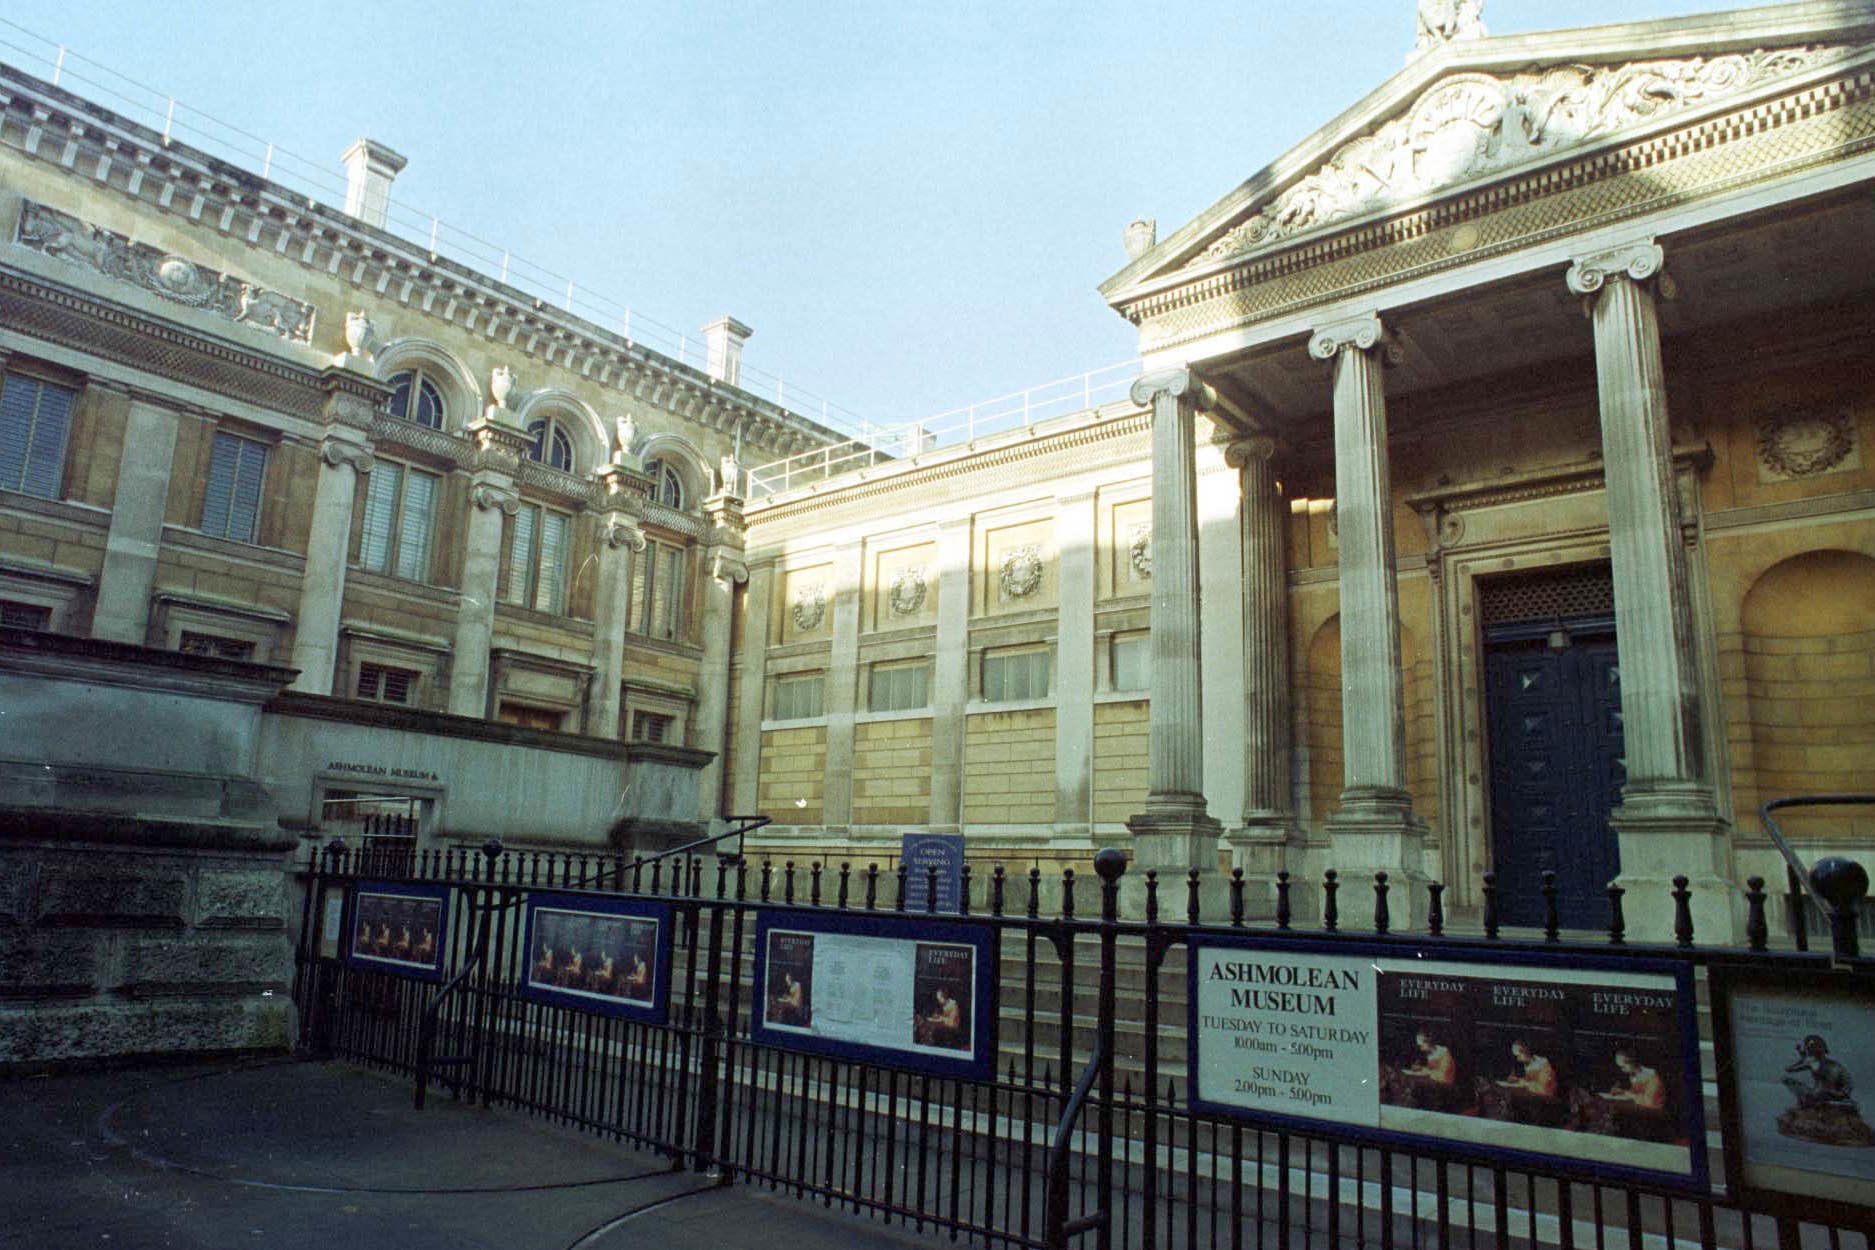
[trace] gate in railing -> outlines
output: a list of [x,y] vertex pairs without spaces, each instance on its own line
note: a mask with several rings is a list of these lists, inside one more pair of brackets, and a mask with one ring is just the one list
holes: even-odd
[[[1832,954],[1768,950],[1763,883],[1751,882],[1747,948],[1697,947],[1687,892],[1627,904],[1674,908],[1678,942],[1656,947],[1625,942],[1616,891],[1606,940],[1502,936],[1488,909],[1480,933],[1446,934],[1434,885],[1427,933],[1389,932],[1386,878],[1374,879],[1377,933],[1341,929],[1334,900],[1352,877],[1311,887],[1319,928],[1292,925],[1286,877],[1273,923],[1246,922],[1242,878],[1230,882],[1227,915],[1200,917],[1198,881],[1124,880],[1125,857],[1103,851],[1096,881],[1003,872],[962,884],[963,915],[907,914],[905,873],[688,855],[652,860],[501,849],[422,851],[394,876],[336,843],[309,865],[297,992],[305,1047],[439,1084],[456,1097],[523,1109],[670,1155],[673,1167],[691,1167],[986,1244],[1187,1247],[1677,1250],[1689,1247],[1867,1250],[1875,1146],[1821,1145],[1817,1133],[1868,1120],[1846,1091],[1831,1103],[1830,1074],[1875,1052],[1875,1037],[1839,1031],[1815,1054],[1823,1022],[1875,1021],[1875,966],[1854,951],[1857,867],[1840,862],[1818,884],[1850,913]],[[1760,1133],[1767,1095],[1811,1117]],[[1774,1051],[1775,1073],[1710,1090],[1728,1056],[1759,1077]],[[1120,920],[1123,885],[1138,892],[1140,920]]]

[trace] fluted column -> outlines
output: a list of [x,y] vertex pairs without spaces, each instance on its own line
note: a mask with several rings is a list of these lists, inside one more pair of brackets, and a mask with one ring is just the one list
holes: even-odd
[[697,714],[693,745],[715,755],[700,771],[700,815],[708,821],[723,815],[723,754],[727,737],[729,661],[735,586],[748,583],[748,569],[742,558],[743,519],[740,498],[726,492],[707,499],[705,507],[712,524],[711,538],[704,553],[705,571],[701,617],[702,653],[697,682]]
[[[1401,904],[1411,907],[1420,897],[1422,827],[1414,815],[1406,785],[1403,684],[1400,661],[1399,616],[1383,369],[1395,349],[1377,314],[1318,328],[1309,341],[1312,356],[1334,362],[1333,388],[1343,710],[1344,784],[1338,809],[1329,819],[1334,866],[1346,876],[1365,877],[1384,869],[1402,889],[1394,893]],[[1369,890],[1350,891],[1356,917],[1372,910]],[[1396,908],[1395,920],[1409,918]]]
[[358,431],[347,430],[326,435],[319,448],[320,461],[310,524],[305,567],[295,625],[292,666],[299,671],[291,686],[293,690],[329,696],[333,692],[354,503],[359,480],[376,465],[371,446]]
[[966,517],[940,523],[938,542],[938,592],[935,649],[932,688],[932,771],[929,822],[932,832],[960,832],[961,828],[965,722],[970,682],[968,655],[971,578],[972,522]]
[[1220,825],[1207,814],[1203,788],[1203,737],[1200,640],[1199,559],[1196,501],[1194,420],[1210,391],[1183,368],[1144,375],[1132,386],[1132,401],[1152,409],[1153,494],[1152,501],[1151,687],[1148,789],[1145,811],[1129,820],[1138,866],[1178,875],[1193,867],[1215,876]]
[[1058,579],[1058,601],[1055,692],[1056,834],[1066,838],[1085,838],[1091,834],[1093,781],[1092,770],[1094,735],[1096,560],[1096,498],[1092,489],[1058,497],[1055,524]]
[[1288,585],[1287,580],[1287,504],[1278,490],[1272,463],[1276,447],[1273,438],[1258,436],[1231,443],[1227,456],[1240,473],[1243,558],[1244,720],[1243,751],[1244,798],[1241,829],[1231,836],[1239,866],[1251,875],[1270,876],[1284,867],[1283,849],[1294,828],[1293,801]]
[[634,515],[616,505],[602,515],[594,612],[595,670],[587,732],[592,736],[610,739],[623,737],[620,723],[625,641],[628,626],[630,562],[644,552],[648,543]]
[[1666,937],[1671,926],[1652,924],[1651,916],[1671,917],[1664,893],[1676,873],[1692,877],[1699,935],[1730,936],[1732,924],[1724,833],[1705,765],[1688,573],[1675,487],[1656,294],[1670,294],[1661,247],[1650,239],[1576,259],[1566,275],[1569,290],[1584,297],[1593,329],[1614,588],[1626,775],[1620,804],[1611,820],[1620,840],[1621,878],[1634,898],[1660,898],[1659,906],[1628,907],[1630,918]]

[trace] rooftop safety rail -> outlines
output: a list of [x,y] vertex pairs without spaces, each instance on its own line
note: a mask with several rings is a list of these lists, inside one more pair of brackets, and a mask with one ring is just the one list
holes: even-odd
[[[165,143],[182,142],[212,157],[257,172],[259,176],[319,204],[336,207],[344,205],[347,179],[338,166],[300,156],[1,16],[0,55],[25,72],[113,109],[126,119],[160,132]],[[701,334],[677,330],[618,300],[581,286],[572,277],[514,254],[511,250],[394,198],[388,204],[387,231],[427,250],[433,259],[447,259],[489,275],[533,298],[537,307],[555,307],[700,370],[707,370],[707,346]],[[744,361],[740,388],[844,434],[863,434],[866,423],[854,412]]]
[[1141,360],[1134,359],[1053,381],[899,426],[867,426],[857,439],[812,450],[752,468],[749,473],[751,499],[765,498],[887,462],[908,459],[945,447],[966,446],[988,436],[1029,428],[1035,424],[1126,399],[1133,380],[1141,373]]

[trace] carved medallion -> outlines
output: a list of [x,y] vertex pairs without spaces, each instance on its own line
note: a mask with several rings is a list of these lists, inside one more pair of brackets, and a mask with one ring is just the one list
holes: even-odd
[[1855,432],[1853,423],[1847,413],[1837,408],[1819,409],[1805,406],[1786,406],[1765,414],[1758,419],[1757,445],[1759,457],[1766,468],[1777,474],[1792,477],[1805,477],[1827,472],[1843,464],[1854,449]]
[[928,589],[923,567],[911,567],[899,571],[893,578],[889,587],[888,604],[893,616],[911,616],[917,614],[923,606]]
[[797,629],[802,632],[810,632],[819,628],[825,618],[826,600],[824,586],[818,582],[799,586],[794,593],[792,605],[792,618]]
[[1150,580],[1152,575],[1152,557],[1151,538],[1152,532],[1150,526],[1142,523],[1133,525],[1130,533],[1129,562],[1135,578],[1139,580]]
[[1033,543],[1011,549],[1002,560],[999,583],[1003,597],[1007,599],[1022,599],[1034,594],[1041,585],[1043,569],[1039,547]]

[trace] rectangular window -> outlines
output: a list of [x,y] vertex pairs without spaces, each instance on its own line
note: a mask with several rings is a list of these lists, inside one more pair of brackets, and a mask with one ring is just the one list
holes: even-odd
[[776,678],[775,682],[773,720],[789,720],[819,717],[824,713],[824,675],[819,673]]
[[47,606],[8,600],[0,600],[0,627],[40,631],[50,630],[53,609]]
[[1116,635],[1112,640],[1111,663],[1111,689],[1115,691],[1144,691],[1150,689],[1150,665],[1149,634]]
[[365,569],[415,581],[429,581],[438,476],[381,460],[369,475],[358,563]]
[[46,498],[57,498],[61,491],[65,457],[76,391],[18,373],[8,372],[0,384],[0,489],[14,490]]
[[655,638],[677,640],[684,636],[686,622],[684,613],[687,554],[683,549],[652,540],[633,557],[630,618],[632,632]]
[[1050,654],[1047,650],[1037,649],[1008,652],[989,652],[985,654],[983,664],[983,699],[990,702],[1004,702],[1044,698],[1049,694]]
[[505,602],[558,614],[564,610],[567,555],[571,519],[564,514],[548,511],[537,505],[521,506],[514,518]]
[[200,528],[205,534],[247,543],[257,542],[260,504],[268,451],[264,443],[223,432],[216,432],[211,445],[211,457]]
[[362,700],[403,705],[410,705],[420,675],[417,671],[366,662],[360,665],[355,696]]
[[663,743],[668,742],[676,720],[670,715],[635,710],[632,721],[631,736],[633,741],[652,743]]
[[197,632],[183,631],[178,639],[178,650],[185,654],[196,655],[243,661],[252,661],[256,647],[253,641],[225,637]]
[[930,667],[927,661],[906,664],[876,665],[871,670],[868,704],[869,711],[882,712],[921,709],[928,706],[928,682]]
[[562,729],[564,713],[547,708],[504,701],[499,704],[496,718],[499,722],[525,728],[556,732]]

